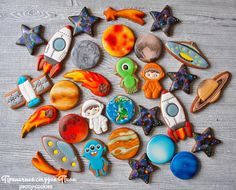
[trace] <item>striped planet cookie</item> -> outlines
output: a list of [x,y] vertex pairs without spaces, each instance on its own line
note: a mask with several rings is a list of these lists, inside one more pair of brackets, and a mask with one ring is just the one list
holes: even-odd
[[140,145],[140,140],[136,132],[128,128],[119,128],[115,130],[114,130],[109,137],[108,145],[108,149],[111,154],[116,158],[122,160],[126,160],[131,158],[135,156],[137,153],[139,149]]

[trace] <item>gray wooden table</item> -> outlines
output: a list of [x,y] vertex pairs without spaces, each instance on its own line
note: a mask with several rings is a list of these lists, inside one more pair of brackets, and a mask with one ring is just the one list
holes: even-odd
[[[211,63],[211,68],[206,70],[190,69],[192,73],[198,75],[200,79],[193,83],[193,92],[190,96],[180,91],[175,93],[183,103],[188,112],[189,120],[193,123],[195,131],[200,132],[209,126],[214,129],[216,136],[224,143],[216,147],[215,155],[209,159],[203,152],[196,154],[202,164],[199,174],[191,180],[186,181],[180,180],[173,176],[169,168],[169,164],[161,165],[159,170],[153,174],[149,185],[144,184],[141,180],[127,180],[131,170],[127,161],[121,161],[108,154],[108,159],[112,164],[111,171],[107,177],[95,178],[88,169],[88,160],[82,159],[84,166],[84,172],[71,174],[75,181],[64,185],[57,182],[50,183],[54,189],[131,189],[170,189],[181,190],[186,189],[221,190],[236,190],[236,184],[236,145],[236,81],[234,75],[236,71],[236,66],[235,62],[236,56],[236,0],[193,0],[185,1],[127,0],[106,1],[98,0],[0,0],[0,67],[0,125],[0,190],[19,189],[26,185],[43,185],[43,183],[11,182],[4,183],[2,176],[9,176],[12,180],[20,178],[38,178],[49,177],[34,168],[31,164],[31,159],[37,151],[41,151],[49,162],[58,168],[58,165],[50,159],[43,149],[40,139],[41,135],[51,135],[58,136],[58,122],[31,132],[25,139],[21,139],[20,134],[22,125],[35,109],[30,109],[23,107],[17,110],[12,110],[4,104],[4,94],[15,87],[18,77],[24,73],[36,77],[41,74],[36,70],[36,56],[30,56],[26,48],[15,45],[16,41],[21,34],[20,25],[25,24],[31,27],[41,24],[45,26],[44,38],[48,40],[57,30],[70,23],[67,16],[77,15],[84,6],[88,6],[94,15],[104,18],[103,11],[109,6],[119,9],[128,7],[137,8],[146,12],[146,25],[141,26],[124,19],[109,23],[104,20],[97,25],[94,39],[84,34],[76,37],[75,41],[89,39],[101,45],[101,39],[103,32],[107,26],[117,23],[122,23],[132,28],[137,36],[148,32],[153,22],[148,12],[155,10],[160,11],[167,3],[171,6],[175,16],[183,22],[175,26],[173,37],[167,37],[160,31],[154,33],[165,42],[169,40],[195,41]],[[203,111],[197,114],[189,114],[189,108],[196,93],[196,88],[202,79],[209,78],[220,72],[226,70],[230,71],[233,75],[232,79],[220,100]],[[105,103],[116,94],[125,94],[119,86],[120,78],[114,75],[114,65],[118,59],[110,56],[103,51],[104,56],[100,65],[92,70],[104,74],[112,82],[113,90],[111,94],[104,98],[96,98]],[[181,64],[165,52],[158,62],[167,71],[176,71]],[[160,100],[145,100],[143,93],[140,91],[134,95],[129,96],[138,104],[145,106],[149,108],[160,103]],[[140,157],[145,151],[145,147],[151,136],[145,136],[141,128],[128,124],[127,126],[136,130],[142,138],[142,147],[136,158]],[[194,142],[193,138],[178,143],[178,151],[190,151]],[[81,102],[94,97],[87,89],[82,88],[83,94]],[[65,72],[75,69],[68,56],[65,66]],[[61,117],[69,113],[80,113],[80,105],[73,110],[61,112]],[[166,125],[154,130],[153,134],[166,133]],[[106,142],[110,131],[102,136],[91,135]],[[133,58],[141,68],[145,65],[137,59],[133,52],[129,57]],[[171,81],[167,78],[162,82],[167,89],[170,85]],[[49,93],[43,96],[45,100],[44,104],[49,104]],[[75,145],[81,154],[82,148],[82,142]],[[63,79],[62,74],[52,80],[55,82]],[[42,54],[45,46],[41,46],[36,53]],[[111,130],[119,127],[111,123]],[[39,188],[43,186],[34,186]]]

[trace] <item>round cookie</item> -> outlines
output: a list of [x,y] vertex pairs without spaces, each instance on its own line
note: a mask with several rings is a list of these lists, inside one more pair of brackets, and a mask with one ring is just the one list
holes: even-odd
[[109,27],[104,31],[102,39],[102,43],[105,50],[111,55],[117,57],[122,57],[128,54],[133,48],[135,40],[135,37],[131,29],[124,25],[118,24],[117,25],[113,25]]
[[177,153],[172,160],[170,166],[170,168],[173,174],[178,178],[185,180],[193,178],[195,176],[199,169],[199,165],[197,157],[193,154],[189,152],[183,151],[178,153]]
[[174,155],[175,151],[175,147],[174,143],[168,136],[164,135],[157,135],[153,137],[152,137],[150,141],[148,142],[146,151],[147,153],[148,158],[155,164],[162,164],[166,163],[170,161]]
[[132,130],[128,128],[119,128],[115,130],[110,134],[108,142],[108,149],[111,154],[116,158],[122,160],[126,160],[131,158],[135,156],[137,153],[139,149],[140,145],[140,141],[138,136],[135,131]]
[[129,98],[125,96],[118,95],[118,96],[113,97],[108,103],[106,107],[106,114],[109,119],[110,120],[115,123],[118,124],[124,124],[129,122],[130,121],[131,121],[135,114],[135,105],[133,101]]
[[71,81],[64,80],[56,83],[52,88],[50,92],[50,101],[53,106],[60,110],[67,110],[71,109],[76,106],[80,97],[80,94],[79,87]]
[[100,57],[100,52],[99,48],[97,44],[89,40],[85,40],[83,41],[77,42],[74,46],[71,53],[71,59],[74,65],[78,67],[80,69],[89,69],[94,67],[98,64]]
[[66,142],[71,143],[77,143],[83,141],[88,135],[89,127],[88,129],[88,124],[85,118],[82,117],[76,114],[69,114],[60,119],[59,124],[59,131],[60,135]]
[[145,62],[152,62],[156,61],[159,57],[162,51],[162,44],[161,40],[154,35],[149,33],[149,34],[142,35],[139,37],[137,39],[135,43],[135,48],[134,48],[136,56],[142,61]]

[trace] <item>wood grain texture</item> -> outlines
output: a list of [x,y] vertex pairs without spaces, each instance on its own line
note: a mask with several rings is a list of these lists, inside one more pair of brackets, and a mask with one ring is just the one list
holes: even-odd
[[[180,19],[181,23],[175,26],[173,36],[167,37],[160,31],[154,33],[164,42],[171,40],[194,40],[210,62],[211,66],[208,70],[188,69],[194,74],[198,75],[200,79],[196,80],[193,84],[193,91],[190,96],[180,91],[175,93],[188,111],[189,120],[193,123],[195,131],[200,132],[209,126],[214,129],[216,137],[223,141],[222,145],[217,146],[214,157],[209,158],[203,153],[196,154],[202,164],[199,174],[191,180],[183,181],[174,177],[169,169],[169,164],[161,165],[159,170],[153,174],[149,185],[144,184],[141,180],[127,180],[131,170],[127,161],[121,161],[108,154],[108,159],[112,164],[111,171],[107,177],[95,178],[88,169],[88,161],[82,158],[84,165],[84,172],[79,174],[73,173],[72,177],[78,181],[64,185],[57,182],[52,183],[54,189],[60,190],[65,189],[91,189],[96,190],[125,189],[130,190],[137,189],[170,189],[181,190],[190,189],[213,190],[236,190],[236,145],[236,116],[236,81],[234,76],[236,72],[236,0],[187,0],[170,1],[142,0],[95,0],[0,0],[0,22],[1,26],[0,35],[0,94],[1,98],[0,105],[0,176],[7,175],[14,177],[48,177],[34,168],[31,164],[31,159],[39,149],[53,166],[59,167],[47,155],[42,146],[40,138],[43,135],[53,135],[59,137],[58,128],[58,122],[31,132],[24,140],[20,136],[21,128],[25,120],[36,110],[23,107],[17,110],[12,110],[6,106],[3,96],[7,92],[16,87],[16,81],[21,74],[28,74],[35,78],[40,74],[36,69],[36,56],[30,56],[26,48],[15,45],[16,41],[21,34],[20,25],[25,24],[31,27],[41,24],[45,26],[44,37],[48,40],[57,30],[70,23],[68,17],[79,13],[84,6],[88,7],[94,15],[104,18],[103,11],[109,6],[118,9],[130,7],[139,9],[147,13],[145,26],[141,26],[121,18],[113,22],[102,21],[96,27],[95,37],[92,38],[85,34],[75,37],[74,41],[89,39],[97,43],[102,47],[101,40],[102,34],[107,26],[117,23],[125,24],[134,30],[136,36],[149,31],[153,21],[148,12],[152,10],[160,10],[167,4],[171,6],[175,16]],[[197,114],[190,114],[189,110],[191,103],[195,96],[197,87],[202,79],[209,78],[226,69],[232,73],[232,79],[219,101]],[[119,87],[120,78],[114,74],[114,65],[118,59],[110,56],[103,49],[103,59],[99,66],[91,70],[103,74],[111,81],[113,88],[112,93],[106,97],[97,99],[106,104],[111,97],[118,94],[124,94],[123,89]],[[158,63],[167,71],[177,71],[181,64],[168,54],[164,52]],[[161,100],[148,100],[144,98],[143,92],[139,92],[133,95],[129,95],[135,102],[148,108],[159,104]],[[125,126],[135,129],[142,138],[142,148],[136,158],[138,159],[145,151],[146,145],[151,136],[145,136],[141,128],[129,124]],[[193,138],[178,143],[178,151],[184,150],[190,151],[194,142]],[[0,180],[0,190],[19,189],[20,182],[5,184]],[[94,134],[90,135],[106,142],[111,130],[119,127],[111,123],[109,132],[100,136]],[[81,103],[90,98],[95,98],[87,89],[82,88],[82,94]],[[67,57],[64,73],[76,68]],[[69,113],[80,113],[81,104],[73,110],[61,112],[61,117]],[[166,133],[166,125],[154,130],[152,134]],[[132,53],[128,56],[135,60],[141,68],[145,65],[138,58]],[[165,88],[169,88],[171,80],[166,77],[163,83]],[[43,52],[45,46],[41,46],[36,50],[37,55]],[[44,94],[45,104],[49,104],[49,94]],[[81,154],[83,142],[75,145]],[[62,74],[52,80],[55,82],[63,79]],[[34,185],[43,183],[32,183]]]

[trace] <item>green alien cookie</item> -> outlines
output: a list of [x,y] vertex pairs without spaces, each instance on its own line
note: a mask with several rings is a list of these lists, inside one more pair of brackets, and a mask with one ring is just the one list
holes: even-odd
[[138,84],[139,80],[135,74],[134,74],[137,69],[138,65],[131,60],[132,59],[126,58],[122,58],[117,62],[116,67],[116,74],[122,78],[121,83],[120,81],[120,85],[126,92],[126,93],[130,94],[134,93],[138,91]]

